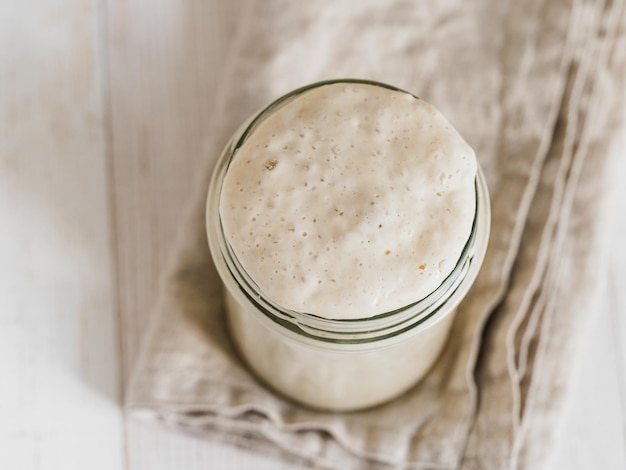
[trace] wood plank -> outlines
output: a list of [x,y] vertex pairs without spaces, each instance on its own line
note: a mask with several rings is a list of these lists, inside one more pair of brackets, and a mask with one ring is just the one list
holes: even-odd
[[35,1],[27,2],[3,2],[0,7],[0,183],[0,409],[0,469],[88,469],[118,470],[124,467],[116,316],[112,304],[112,273],[103,124],[101,30],[98,0]]
[[562,425],[552,469],[584,470],[591,468],[600,468],[613,469],[626,468],[626,442],[624,434],[623,421],[625,414],[624,403],[619,384],[625,374],[618,369],[617,347],[613,319],[616,311],[607,292],[606,302],[598,318],[594,322],[581,355],[580,368],[574,382],[564,421]]
[[[622,158],[621,166],[614,174],[614,187],[616,188],[612,215],[614,215],[614,225],[611,245],[613,249],[608,272],[608,295],[611,302],[611,316],[610,323],[611,335],[615,360],[615,368],[614,372],[617,383],[617,392],[620,398],[621,408],[621,434],[622,449],[626,449],[626,288],[626,246],[624,239],[626,232],[626,211],[623,206],[626,199],[626,185],[622,184],[626,176],[626,158]],[[626,131],[625,129],[619,149],[626,149]],[[626,454],[623,458],[623,466],[618,468],[626,468]]]
[[[227,60],[232,37],[236,29],[239,2],[193,0],[171,3],[140,0],[131,3],[118,0],[109,0],[108,19],[112,123],[112,191],[114,195],[118,285],[124,367],[124,378],[128,376],[157,291],[159,279],[169,254],[179,219],[190,193],[190,186],[202,159],[211,157],[203,154],[209,134],[209,123],[216,102],[219,78]],[[233,448],[166,431],[156,426],[126,422],[128,468],[134,470],[189,469],[222,468],[247,468],[280,470],[285,467],[273,460],[243,453]]]
[[[622,159],[613,171],[613,204],[609,214],[615,217],[612,221],[612,233],[608,238],[612,247],[604,275],[605,282],[598,318],[594,319],[580,358],[580,367],[573,384],[572,395],[569,401],[552,467],[556,469],[583,470],[591,468],[621,469],[626,467],[626,347],[626,289],[626,246],[623,241],[626,230],[626,211],[622,208],[626,197],[626,186],[621,183],[626,175],[626,159]],[[626,140],[626,130],[616,145],[617,149],[625,149]]]
[[229,31],[234,30],[237,2],[208,2],[193,0],[172,3],[168,2],[109,0],[108,5],[108,30],[111,114],[112,186],[117,254],[117,272],[122,331],[123,373],[127,377],[157,292],[158,283],[168,256],[195,174],[203,159],[211,112],[215,103],[217,82],[229,48]]

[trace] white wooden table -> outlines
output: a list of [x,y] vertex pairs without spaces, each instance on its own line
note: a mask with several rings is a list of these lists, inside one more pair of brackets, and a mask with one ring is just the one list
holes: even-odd
[[[203,131],[209,119],[218,73],[228,55],[229,39],[237,13],[237,0],[218,11],[212,2],[197,0],[176,2],[105,0],[6,1],[0,5],[0,469],[158,470],[163,469],[287,469],[278,462],[126,420],[120,406],[123,387],[154,297],[157,279],[170,248],[177,221],[205,143]],[[626,461],[626,209],[616,210],[611,262],[606,271],[604,306],[588,334],[553,465],[553,469],[625,469]],[[626,185],[622,185],[619,200],[626,201]],[[625,167],[617,176],[626,177]]]

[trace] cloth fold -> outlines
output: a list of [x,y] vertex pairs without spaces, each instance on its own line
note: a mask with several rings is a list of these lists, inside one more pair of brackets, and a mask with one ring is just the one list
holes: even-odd
[[[305,468],[540,468],[548,460],[573,362],[563,360],[574,355],[593,310],[597,284],[593,275],[603,256],[605,185],[616,153],[610,144],[620,126],[626,53],[624,1],[561,0],[434,2],[323,1],[307,3],[271,0],[245,4],[228,66],[223,72],[219,103],[210,129],[206,166],[201,169],[128,391],[127,404],[130,414],[286,460]],[[280,398],[259,384],[240,362],[226,333],[219,279],[210,258],[204,227],[204,210],[208,181],[214,162],[230,134],[250,113],[290,90],[310,82],[337,77],[359,77],[383,81],[408,90],[439,107],[475,149],[486,176],[492,197],[492,231],[487,256],[476,284],[459,308],[445,351],[425,379],[400,398],[372,410],[343,414],[313,412]]]

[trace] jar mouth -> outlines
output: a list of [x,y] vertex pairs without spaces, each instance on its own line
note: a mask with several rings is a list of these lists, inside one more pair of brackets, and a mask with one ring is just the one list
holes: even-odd
[[[302,93],[311,89],[335,83],[353,83],[373,85],[413,95],[399,88],[373,81],[357,79],[338,79],[318,82],[297,89],[277,99],[243,124],[226,146],[216,165],[211,181],[206,209],[207,232],[212,256],[222,279],[230,278],[236,283],[236,288],[224,282],[231,293],[240,302],[248,302],[269,319],[295,334],[324,342],[357,344],[383,340],[414,329],[430,320],[435,321],[444,315],[435,315],[439,312],[449,313],[465,295],[477,274],[484,257],[489,230],[489,204],[486,184],[479,165],[475,181],[475,211],[470,235],[452,272],[430,294],[405,306],[369,317],[353,319],[330,319],[307,313],[284,308],[265,296],[260,288],[243,267],[225,236],[219,211],[219,201],[224,178],[231,161],[249,136],[268,114],[285,105]],[[441,309],[444,305],[448,306],[451,300],[455,303],[449,308]],[[483,241],[477,249],[477,239]]]

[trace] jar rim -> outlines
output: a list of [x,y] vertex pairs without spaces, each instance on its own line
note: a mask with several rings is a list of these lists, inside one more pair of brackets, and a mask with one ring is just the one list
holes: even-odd
[[[442,308],[461,288],[464,281],[466,286],[456,303],[460,302],[477,274],[484,256],[489,230],[489,202],[486,184],[479,164],[475,180],[476,201],[474,218],[469,236],[452,272],[428,295],[405,306],[369,317],[352,319],[332,319],[284,308],[265,296],[256,283],[244,269],[224,234],[219,209],[219,202],[224,178],[230,163],[240,148],[258,125],[269,115],[303,93],[315,88],[336,83],[356,83],[382,87],[415,96],[397,87],[369,80],[353,79],[337,79],[317,82],[294,90],[280,97],[247,120],[231,138],[219,158],[212,175],[206,206],[206,221],[210,250],[219,273],[224,283],[238,301],[248,302],[270,320],[301,336],[332,343],[363,343],[376,342],[399,335],[435,318]],[[228,285],[225,277],[232,279],[236,285],[235,289]],[[484,242],[477,249],[477,238]],[[449,307],[444,313],[454,309]],[[468,279],[471,270],[472,276]]]

